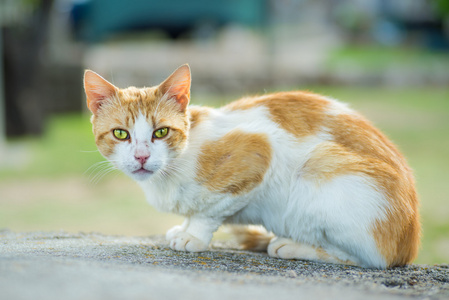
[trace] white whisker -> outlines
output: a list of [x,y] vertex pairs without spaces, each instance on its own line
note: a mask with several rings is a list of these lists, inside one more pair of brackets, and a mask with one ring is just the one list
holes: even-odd
[[106,166],[110,165],[110,162],[106,160],[107,161],[101,161],[94,164],[87,169],[84,173],[84,175],[89,175],[96,171],[97,171],[102,168]]
[[117,170],[115,167],[112,166],[98,173],[91,179],[91,183],[95,185],[99,183],[105,176]]
[[178,158],[169,162],[161,172],[161,176],[166,180],[176,181],[183,178],[190,177],[192,178],[195,177],[195,169],[192,170],[191,165],[191,160],[184,159],[180,158]]
[[94,164],[83,173],[88,176],[89,180],[92,184],[96,184],[108,174],[113,172],[117,170],[117,168],[113,165],[111,161],[105,160],[107,161],[101,161]]
[[93,153],[100,152],[98,150],[80,150],[81,153]]

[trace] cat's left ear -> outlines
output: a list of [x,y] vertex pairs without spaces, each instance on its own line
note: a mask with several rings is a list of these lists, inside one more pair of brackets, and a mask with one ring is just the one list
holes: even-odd
[[164,82],[159,85],[159,90],[162,95],[166,95],[168,99],[175,99],[180,106],[182,111],[185,111],[188,104],[189,104],[190,98],[191,74],[189,65],[185,64],[180,67],[171,74]]

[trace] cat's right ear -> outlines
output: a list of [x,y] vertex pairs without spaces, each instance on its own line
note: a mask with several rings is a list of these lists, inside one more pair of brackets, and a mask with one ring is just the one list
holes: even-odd
[[173,72],[166,80],[159,85],[159,90],[162,95],[166,95],[168,99],[175,99],[178,104],[180,105],[181,111],[185,111],[188,104],[189,104],[190,98],[191,74],[189,64],[185,64],[180,67]]
[[118,89],[112,84],[96,73],[90,70],[86,70],[84,74],[84,87],[87,99],[87,103],[88,107],[94,115],[95,115],[102,104],[105,100],[111,97],[116,94]]

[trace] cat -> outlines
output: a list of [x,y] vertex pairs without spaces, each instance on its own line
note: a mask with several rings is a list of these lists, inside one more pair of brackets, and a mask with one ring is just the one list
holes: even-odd
[[420,240],[420,226],[417,196],[412,173],[405,160],[392,143],[363,117],[343,103],[314,93],[301,91],[283,92],[243,98],[218,109],[190,105],[191,72],[189,65],[182,65],[158,86],[147,88],[129,87],[121,90],[91,70],[85,70],[84,83],[88,106],[93,115],[91,120],[97,148],[113,165],[138,182],[145,194],[148,202],[159,210],[186,216],[184,223],[169,230],[165,235],[172,250],[198,252],[207,250],[213,234],[222,224],[261,225],[262,229],[250,227],[237,230],[244,249],[265,250],[272,257],[307,260],[382,269],[409,264],[417,256]]

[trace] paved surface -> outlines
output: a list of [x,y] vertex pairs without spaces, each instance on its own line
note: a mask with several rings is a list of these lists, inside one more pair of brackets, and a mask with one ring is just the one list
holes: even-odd
[[10,231],[0,231],[0,299],[84,299],[217,299],[363,299],[449,299],[449,265],[416,265],[384,271],[298,261],[274,259],[263,254],[232,249],[232,243],[214,242],[210,251],[199,253],[172,252],[161,237],[141,237],[108,236],[97,234],[72,234],[61,232],[14,233]]

